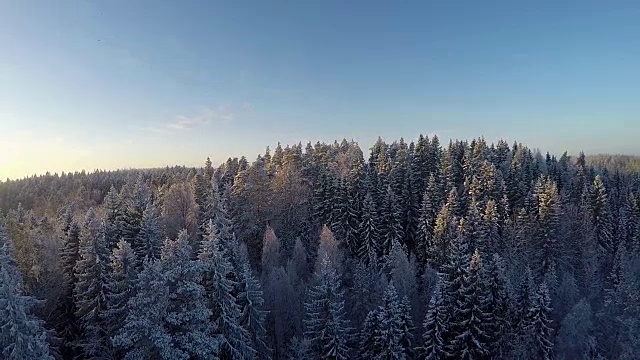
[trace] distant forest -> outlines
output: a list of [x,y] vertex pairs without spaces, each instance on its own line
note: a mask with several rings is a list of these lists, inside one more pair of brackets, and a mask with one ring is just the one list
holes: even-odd
[[163,169],[81,172],[38,176],[0,182],[0,359],[567,359],[638,359],[640,352],[640,157],[615,155],[578,156],[543,154],[518,143],[487,143],[483,138],[440,145],[439,138],[421,136],[415,142],[377,140],[366,156],[355,141],[274,147],[253,159],[231,158],[214,169],[208,158],[203,168],[169,167]]

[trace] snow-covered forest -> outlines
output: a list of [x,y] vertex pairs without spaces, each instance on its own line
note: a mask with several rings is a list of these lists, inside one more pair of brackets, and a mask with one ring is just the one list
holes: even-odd
[[174,168],[46,175],[0,183],[0,358],[6,359],[626,359],[640,357],[640,175],[635,158],[598,157],[591,164],[583,153],[576,157],[542,154],[521,144],[487,143],[483,138],[440,145],[438,137],[420,137],[414,142],[378,140],[366,155],[356,143],[347,141],[269,148],[254,160],[231,158],[215,169],[208,160],[203,168]]

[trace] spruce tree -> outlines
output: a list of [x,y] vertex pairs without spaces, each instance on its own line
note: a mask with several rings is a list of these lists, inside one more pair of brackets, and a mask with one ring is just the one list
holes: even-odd
[[224,246],[221,241],[220,233],[211,219],[197,258],[203,268],[206,297],[215,331],[221,344],[221,356],[226,357],[249,359],[255,358],[257,352],[253,348],[249,331],[241,325],[241,313],[235,293],[237,274],[234,274],[234,270],[226,255]]
[[483,265],[479,252],[476,250],[471,258],[468,269],[464,275],[463,281],[463,285],[460,289],[461,296],[460,296],[456,307],[450,320],[452,327],[452,341],[449,345],[449,350],[452,356],[457,359],[475,359],[487,357],[489,354],[490,343],[493,337],[489,330],[489,325],[491,321],[490,315],[487,311],[489,299],[487,295],[484,280]]
[[418,354],[421,359],[430,360],[435,360],[442,359],[449,356],[443,337],[446,331],[447,321],[449,313],[444,300],[445,294],[440,280],[438,280],[430,300],[428,310],[423,323],[422,345],[418,350]]
[[104,244],[104,233],[93,211],[89,210],[80,234],[79,257],[74,269],[75,276],[77,280],[74,289],[74,296],[76,307],[76,316],[79,321],[82,334],[78,342],[79,346],[87,357],[98,356],[107,350],[109,345],[106,336],[106,327],[101,316],[106,309],[107,303],[106,297],[107,291],[107,251]]
[[410,315],[410,307],[406,298],[400,300],[392,282],[384,292],[382,303],[378,308],[373,310],[368,314],[360,334],[360,353],[363,358],[390,359],[410,359],[413,353],[412,336],[413,326]]
[[129,243],[121,239],[113,250],[110,259],[110,272],[106,287],[107,291],[106,295],[107,307],[103,315],[102,315],[106,330],[106,334],[110,342],[112,337],[119,332],[120,328],[124,325],[124,321],[127,315],[127,304],[129,300],[134,294],[134,288],[137,275],[136,267],[137,263],[135,255]]
[[151,202],[147,204],[142,216],[140,224],[140,230],[135,241],[132,245],[136,245],[133,249],[137,258],[139,266],[140,268],[146,258],[155,259],[159,257],[162,244],[162,232],[160,215],[155,205]]
[[549,294],[547,289],[546,284],[542,283],[539,287],[535,294],[533,303],[528,312],[528,317],[525,329],[527,336],[530,354],[532,358],[545,360],[551,358],[552,346],[552,333],[551,322],[548,318],[551,311]]
[[377,263],[378,254],[380,250],[380,234],[378,226],[378,219],[371,194],[366,194],[363,206],[363,214],[359,232],[361,237],[360,241],[361,245],[359,251],[359,257],[368,264]]
[[305,304],[305,336],[310,340],[314,358],[325,359],[348,359],[349,351],[348,343],[350,339],[351,330],[345,313],[344,302],[344,294],[340,287],[340,281],[334,267],[327,255],[321,261],[317,274],[316,285],[309,290],[308,300]]

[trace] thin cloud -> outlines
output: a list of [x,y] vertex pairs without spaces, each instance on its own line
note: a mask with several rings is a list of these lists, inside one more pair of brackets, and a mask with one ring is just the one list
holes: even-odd
[[166,125],[167,128],[175,130],[187,130],[214,124],[226,124],[235,121],[236,117],[235,113],[223,106],[220,106],[216,108],[206,108],[199,113],[193,116],[181,115],[177,116],[174,121]]

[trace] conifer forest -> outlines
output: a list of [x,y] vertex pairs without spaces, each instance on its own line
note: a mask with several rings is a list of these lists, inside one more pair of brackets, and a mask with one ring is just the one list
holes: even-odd
[[208,159],[201,168],[176,167],[50,174],[0,182],[0,359],[563,359],[640,359],[640,175],[637,158],[543,153],[519,143],[489,143],[482,138],[440,144],[438,137],[420,136],[413,142],[379,140],[365,152],[353,141],[272,147],[256,157],[230,158],[215,168]]

